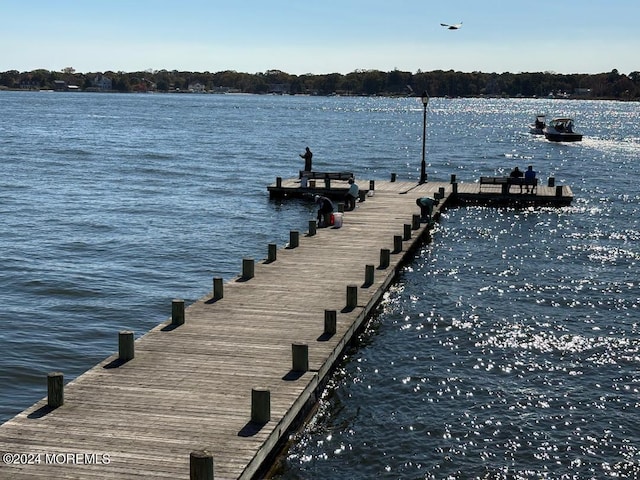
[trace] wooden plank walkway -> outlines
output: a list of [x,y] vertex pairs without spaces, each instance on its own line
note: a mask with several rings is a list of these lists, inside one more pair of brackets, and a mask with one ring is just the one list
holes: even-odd
[[[190,452],[206,449],[212,454],[216,479],[254,478],[300,413],[316,401],[316,394],[343,350],[380,299],[394,277],[397,268],[429,228],[423,223],[402,244],[402,251],[391,253],[389,267],[380,268],[381,249],[393,250],[398,236],[402,236],[419,210],[414,200],[445,189],[445,197],[451,193],[452,185],[436,183],[376,182],[374,195],[345,215],[342,228],[318,229],[316,236],[301,232],[297,248],[279,248],[275,262],[255,261],[255,277],[248,279],[238,278],[224,285],[224,298],[212,302],[211,294],[186,308],[184,324],[172,329],[170,319],[135,341],[135,358],[119,365],[116,353],[65,386],[63,406],[48,409],[46,397],[0,427],[1,479],[190,479]],[[264,424],[251,423],[251,395],[254,388],[270,390],[270,421]],[[309,345],[309,371],[302,373],[292,373],[292,344]],[[337,323],[336,334],[324,335],[325,310],[336,311]],[[348,288],[357,292],[357,306],[346,309]],[[366,264],[375,266],[373,284],[364,284]]]

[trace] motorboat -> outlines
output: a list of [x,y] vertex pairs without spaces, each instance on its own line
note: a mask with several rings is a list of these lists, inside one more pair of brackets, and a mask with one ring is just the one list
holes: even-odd
[[544,133],[544,129],[546,125],[546,116],[544,115],[536,115],[534,123],[530,124],[530,128],[529,132],[532,134],[537,135],[541,135]]
[[574,121],[570,118],[555,118],[543,130],[544,135],[547,140],[557,142],[574,142],[582,140],[583,135],[574,131]]

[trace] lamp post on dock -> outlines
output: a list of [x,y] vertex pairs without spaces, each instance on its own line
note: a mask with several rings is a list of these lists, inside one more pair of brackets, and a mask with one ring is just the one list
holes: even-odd
[[422,147],[422,151],[421,170],[419,183],[422,184],[426,182],[426,172],[425,153],[426,131],[426,115],[427,107],[429,100],[428,91],[424,90],[421,96],[421,100],[423,105],[423,124]]

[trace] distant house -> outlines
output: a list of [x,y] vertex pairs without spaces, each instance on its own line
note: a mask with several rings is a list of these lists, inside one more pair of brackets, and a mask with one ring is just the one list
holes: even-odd
[[205,90],[205,86],[203,85],[199,82],[194,82],[196,83],[189,83],[188,87],[188,91],[192,93],[203,93],[207,90]]
[[53,89],[56,91],[66,91],[67,89],[67,84],[65,81],[61,80],[55,80],[53,83]]
[[100,91],[108,91],[112,90],[112,86],[113,86],[111,78],[105,76],[101,74],[99,74],[93,79],[92,84],[93,88]]

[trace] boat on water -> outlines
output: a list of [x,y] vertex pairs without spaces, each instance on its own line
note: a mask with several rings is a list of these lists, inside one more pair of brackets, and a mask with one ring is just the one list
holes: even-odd
[[544,115],[536,115],[534,123],[530,124],[530,128],[529,132],[532,134],[537,135],[541,135],[544,133],[544,129],[546,126],[546,116]]
[[543,130],[544,135],[547,140],[557,142],[573,142],[582,140],[583,135],[574,131],[574,121],[570,118],[555,118]]

